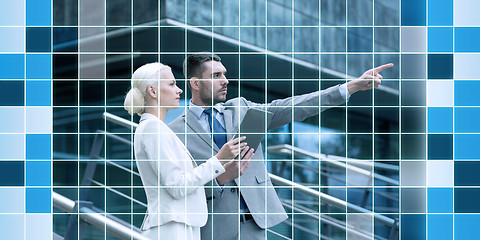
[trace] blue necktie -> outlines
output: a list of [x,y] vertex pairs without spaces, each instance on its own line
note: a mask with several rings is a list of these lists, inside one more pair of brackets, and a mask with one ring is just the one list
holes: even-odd
[[212,108],[208,108],[204,110],[204,113],[208,115],[208,120],[210,127],[211,132],[213,136],[213,139],[216,145],[220,148],[222,148],[225,143],[227,142],[227,138],[226,131],[214,115],[212,119]]
[[[212,132],[213,138],[214,141],[219,148],[222,148],[223,146],[227,141],[226,131],[217,119],[216,117],[212,117],[212,108],[208,108],[204,110],[204,113],[207,114],[211,132]],[[240,208],[244,211],[248,212],[248,209],[245,202],[243,198],[240,193]]]

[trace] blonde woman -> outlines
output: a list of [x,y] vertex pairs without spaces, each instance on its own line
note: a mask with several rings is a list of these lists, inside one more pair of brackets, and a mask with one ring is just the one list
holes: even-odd
[[[141,118],[134,137],[134,149],[137,165],[145,190],[147,198],[147,213],[141,228],[142,234],[150,239],[200,239],[200,228],[207,223],[207,208],[204,185],[223,173],[228,169],[238,175],[244,172],[254,154],[252,149],[242,142],[245,137],[232,139],[223,146],[217,154],[198,166],[195,161],[179,138],[164,122],[168,110],[178,108],[182,91],[178,88],[170,67],[159,63],[151,63],[142,66],[135,71],[132,78],[132,87],[127,94],[124,103],[124,108],[131,114],[139,114]],[[235,160],[239,155],[243,160]],[[232,161],[236,167],[231,169]]]

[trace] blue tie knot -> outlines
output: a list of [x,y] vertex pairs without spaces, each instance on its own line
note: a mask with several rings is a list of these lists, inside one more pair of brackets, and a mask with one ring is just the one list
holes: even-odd
[[212,115],[212,108],[207,108],[204,110],[204,114],[205,113],[211,117]]

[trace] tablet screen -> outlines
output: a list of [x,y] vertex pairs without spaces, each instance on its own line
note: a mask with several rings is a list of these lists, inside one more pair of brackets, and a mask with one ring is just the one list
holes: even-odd
[[267,132],[267,123],[272,119],[273,115],[272,113],[258,109],[250,108],[245,115],[242,121],[238,132],[240,136],[246,136],[245,142],[247,142],[248,146],[255,149],[256,151],[265,135]]

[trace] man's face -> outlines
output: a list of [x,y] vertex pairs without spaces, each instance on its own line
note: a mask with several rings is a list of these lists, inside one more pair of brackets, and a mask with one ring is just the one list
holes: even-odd
[[204,72],[202,74],[202,79],[200,82],[200,96],[203,100],[204,103],[211,103],[213,98],[213,105],[219,102],[223,102],[226,100],[227,90],[227,86],[229,82],[226,77],[226,69],[221,62],[215,61],[208,61],[203,63]]

